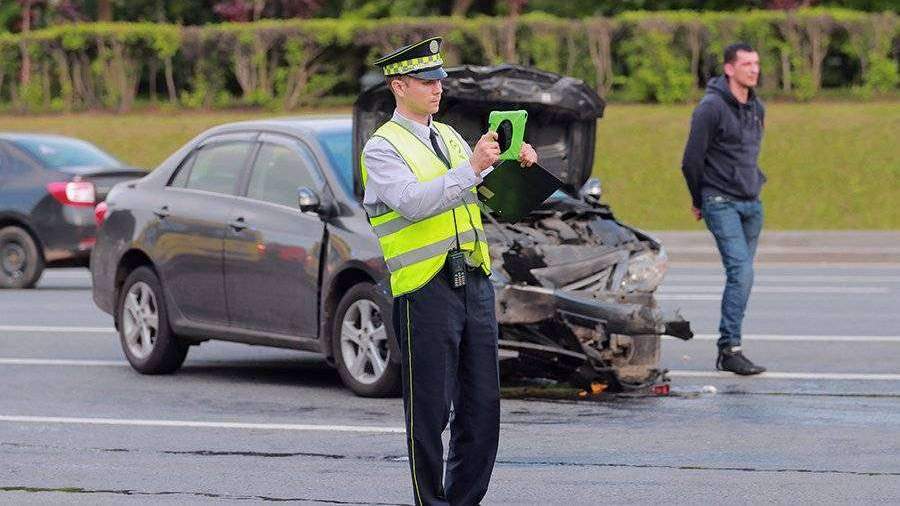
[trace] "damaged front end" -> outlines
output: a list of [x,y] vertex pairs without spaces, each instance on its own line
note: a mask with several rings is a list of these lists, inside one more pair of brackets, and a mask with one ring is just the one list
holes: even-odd
[[[562,187],[539,209],[518,223],[500,223],[486,212],[483,220],[490,245],[500,337],[501,370],[505,376],[549,378],[585,386],[601,383],[607,391],[640,391],[666,381],[660,368],[660,336],[666,334],[689,340],[692,336],[689,323],[676,314],[664,315],[652,295],[666,273],[667,259],[663,246],[646,234],[616,221],[608,206],[601,202],[600,182],[592,178],[597,120],[602,117],[605,104],[595,91],[580,80],[521,66],[503,65],[490,67],[466,66],[447,69],[440,109],[435,119],[452,125],[472,146],[486,130],[490,111],[525,109],[529,115],[524,139],[536,149],[541,165],[562,181]],[[357,161],[363,145],[375,129],[391,117],[395,101],[383,82],[364,91],[354,107],[354,145]],[[361,193],[361,183],[357,177],[357,190]]]
[[616,221],[606,206],[589,204],[560,194],[525,221],[513,224],[493,222],[485,227],[492,249],[497,318],[501,328],[500,346],[504,374],[508,376],[546,377],[586,387],[593,383],[606,384],[609,391],[631,391],[647,389],[664,381],[663,371],[659,370],[660,336],[666,334],[685,339],[693,337],[689,323],[677,314],[664,314],[652,295],[666,272],[667,260],[664,248],[651,238]]

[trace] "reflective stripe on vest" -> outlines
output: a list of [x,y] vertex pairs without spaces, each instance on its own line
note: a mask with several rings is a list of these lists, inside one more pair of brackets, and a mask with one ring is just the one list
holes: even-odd
[[[395,216],[391,216],[389,220],[380,220],[377,225],[372,221],[373,230],[379,238],[389,235],[415,223],[407,219],[396,213]],[[462,200],[468,204],[478,204],[477,198],[470,192],[464,192],[461,196]],[[387,214],[376,217],[377,218],[385,217]]]
[[[480,262],[485,273],[490,274],[489,250],[482,224],[475,188],[462,194],[460,205],[452,209],[418,221],[409,221],[394,210],[369,219],[379,240],[391,277],[392,293],[396,296],[418,289],[430,280],[443,267],[446,253],[456,246],[457,237],[454,226],[455,215],[461,249],[470,251],[473,258]],[[427,144],[396,122],[388,121],[372,135],[382,137],[392,145],[421,182],[429,181],[446,173],[448,169]],[[467,161],[461,138],[449,127],[440,123],[433,122],[449,151],[451,166],[455,167]],[[361,159],[361,173],[364,186],[367,181],[364,155]]]

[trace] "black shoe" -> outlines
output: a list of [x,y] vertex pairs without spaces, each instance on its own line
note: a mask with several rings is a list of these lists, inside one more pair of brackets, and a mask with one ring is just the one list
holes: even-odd
[[739,375],[755,375],[766,371],[766,368],[755,364],[743,355],[740,346],[734,346],[720,350],[717,361],[716,366],[718,370],[729,371]]

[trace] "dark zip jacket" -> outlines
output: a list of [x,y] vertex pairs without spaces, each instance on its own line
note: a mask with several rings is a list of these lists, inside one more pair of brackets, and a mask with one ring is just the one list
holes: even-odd
[[695,207],[700,209],[704,197],[710,195],[720,195],[739,200],[757,200],[766,178],[757,165],[764,124],[765,109],[751,88],[746,104],[741,104],[730,91],[726,76],[720,76],[709,80],[705,95],[693,112],[690,134],[684,152],[682,170]]

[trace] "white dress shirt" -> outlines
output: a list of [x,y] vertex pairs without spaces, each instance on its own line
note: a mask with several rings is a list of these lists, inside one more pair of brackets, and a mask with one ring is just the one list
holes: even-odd
[[[426,182],[420,182],[404,160],[389,142],[380,137],[371,137],[363,149],[367,177],[363,205],[369,216],[378,216],[393,209],[409,220],[416,221],[424,219],[460,205],[462,194],[481,182],[482,178],[476,174],[468,160],[448,170],[446,174]],[[409,119],[395,110],[391,119],[411,132],[431,150],[430,131],[434,128],[430,118],[427,126]],[[438,132],[438,143],[445,157],[449,159],[447,146]],[[471,158],[472,152],[468,144],[462,143],[467,155]]]

